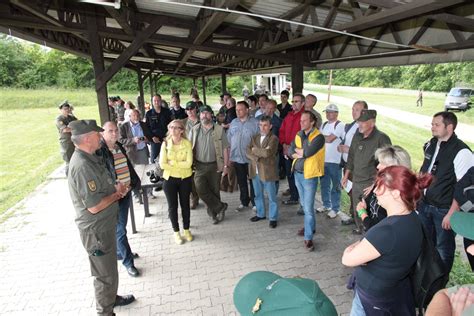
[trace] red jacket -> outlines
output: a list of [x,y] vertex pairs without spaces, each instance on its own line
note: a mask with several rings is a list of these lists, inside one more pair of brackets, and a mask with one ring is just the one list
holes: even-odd
[[285,144],[290,145],[295,138],[298,131],[301,130],[300,121],[301,115],[305,109],[303,107],[300,111],[295,113],[294,111],[289,112],[283,121],[283,122],[279,131],[279,140],[281,144]]

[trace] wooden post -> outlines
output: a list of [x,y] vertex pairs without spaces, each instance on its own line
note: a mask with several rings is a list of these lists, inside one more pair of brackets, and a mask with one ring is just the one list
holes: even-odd
[[303,91],[303,66],[299,64],[292,64],[291,72],[292,84],[292,94],[298,93],[302,93]]
[[332,81],[332,70],[331,68],[329,75],[328,93],[328,96],[327,101],[330,102],[331,91]]
[[202,76],[202,84],[203,98],[203,102],[206,106],[207,105],[206,96],[206,81],[204,76]]
[[221,74],[221,93],[223,94],[227,92],[226,81],[226,74],[227,73],[223,72]]
[[142,119],[143,118],[145,114],[144,99],[143,81],[141,71],[138,67],[137,71],[138,83],[139,92],[139,96],[137,98],[137,107],[141,114]]
[[101,124],[104,124],[105,122],[110,120],[110,114],[109,110],[108,101],[107,87],[106,83],[100,84],[98,82],[98,78],[104,71],[104,62],[102,46],[101,40],[98,34],[97,16],[87,15],[86,16],[88,36],[90,44],[91,58],[93,64],[95,79],[97,99],[99,108],[99,113]]

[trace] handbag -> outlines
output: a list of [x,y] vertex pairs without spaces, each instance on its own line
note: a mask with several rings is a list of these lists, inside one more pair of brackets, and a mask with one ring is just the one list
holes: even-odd
[[449,275],[443,262],[437,250],[434,246],[423,224],[420,223],[423,231],[423,240],[420,254],[409,275],[415,304],[419,311],[418,315],[423,315],[425,309],[437,291],[444,289],[448,281]]

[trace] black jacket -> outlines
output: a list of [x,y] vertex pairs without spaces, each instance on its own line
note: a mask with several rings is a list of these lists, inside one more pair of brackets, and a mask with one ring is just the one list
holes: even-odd
[[[431,173],[434,177],[433,181],[426,191],[424,198],[423,198],[426,203],[439,208],[450,208],[453,198],[454,188],[457,181],[454,165],[454,159],[460,150],[469,148],[465,143],[458,139],[456,135],[454,134],[446,141],[441,142],[438,154],[432,168]],[[424,159],[420,172],[426,173],[432,161],[436,148],[438,139],[434,137],[424,145]]]

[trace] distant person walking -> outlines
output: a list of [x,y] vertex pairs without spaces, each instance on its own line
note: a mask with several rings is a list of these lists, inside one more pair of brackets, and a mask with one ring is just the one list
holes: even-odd
[[418,97],[416,103],[417,108],[418,106],[422,107],[423,105],[423,93],[422,89],[419,89],[418,93]]
[[56,119],[56,126],[58,130],[59,134],[60,150],[61,155],[66,164],[65,170],[66,176],[68,173],[69,162],[75,149],[75,147],[71,140],[71,129],[68,124],[78,119],[74,115],[70,114],[70,105],[67,100],[59,104],[59,109],[61,113]]

